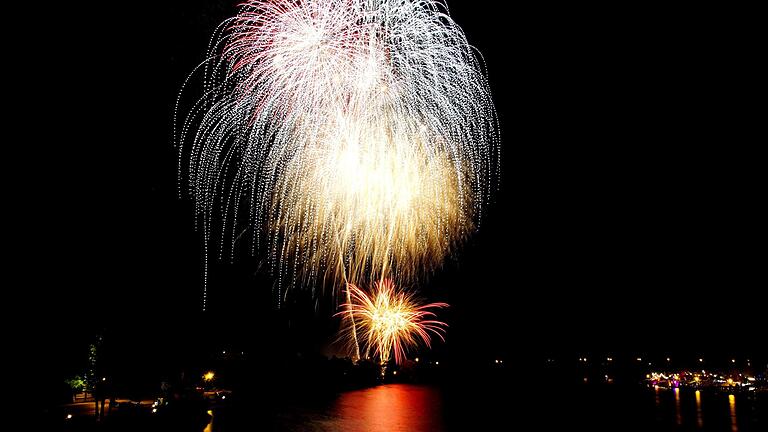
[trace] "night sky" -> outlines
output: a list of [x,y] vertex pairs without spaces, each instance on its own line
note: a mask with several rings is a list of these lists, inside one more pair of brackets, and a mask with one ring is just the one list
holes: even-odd
[[[689,12],[626,6],[592,9],[579,5],[510,6],[507,10],[477,6],[477,2],[450,1],[451,14],[485,58],[502,131],[502,181],[478,233],[420,288],[431,300],[450,302],[448,343],[437,349],[445,356],[536,354],[584,350],[726,355],[759,349],[765,326],[758,299],[765,288],[764,193],[738,144],[755,141],[756,115],[744,102],[737,76],[727,66],[700,55],[718,41],[698,39]],[[22,259],[34,314],[50,325],[32,332],[42,349],[64,372],[83,362],[83,348],[100,329],[108,328],[138,360],[202,331],[223,345],[267,340],[276,313],[270,299],[271,284],[262,257],[237,256],[235,263],[214,264],[210,281],[210,314],[200,315],[202,245],[189,198],[177,198],[176,152],[171,141],[174,102],[184,78],[202,58],[215,25],[236,11],[233,1],[173,1],[113,4],[102,9],[60,4],[38,25],[48,47],[45,67],[35,72],[40,94],[30,98],[30,160],[34,160],[28,235]],[[322,350],[336,325],[325,311],[311,315],[307,321],[322,324],[308,336]]]

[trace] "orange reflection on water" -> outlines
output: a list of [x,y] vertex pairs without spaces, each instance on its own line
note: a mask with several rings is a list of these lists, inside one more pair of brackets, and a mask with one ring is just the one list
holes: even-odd
[[737,432],[738,430],[737,420],[736,415],[736,404],[735,397],[734,395],[730,395],[728,396],[730,411],[731,427],[731,431],[733,432]]
[[441,402],[437,393],[427,388],[419,386],[398,384],[399,385],[384,385],[362,391],[347,392],[341,395],[335,407],[337,416],[344,421],[338,423],[345,426],[339,432],[366,431],[374,432],[421,431],[438,431],[444,429],[441,420]]
[[680,389],[678,388],[674,388],[675,401],[675,405],[676,423],[679,425],[683,424],[682,423],[681,409],[680,394]]
[[203,431],[204,432],[213,432],[213,412],[212,410],[208,410],[207,413],[209,417],[209,423],[208,423]]
[[697,424],[698,428],[702,428],[703,426],[703,422],[701,406],[701,393],[698,389],[695,392],[696,405],[697,419]]

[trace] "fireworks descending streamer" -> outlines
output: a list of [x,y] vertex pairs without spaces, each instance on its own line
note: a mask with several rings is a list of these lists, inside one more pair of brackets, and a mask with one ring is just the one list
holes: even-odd
[[[391,280],[385,279],[374,284],[374,291],[370,294],[353,284],[347,284],[347,290],[350,294],[351,301],[343,305],[344,310],[338,314],[345,318],[351,316],[356,324],[346,327],[349,332],[350,345],[363,347],[365,357],[377,357],[383,365],[393,357],[397,364],[401,364],[405,359],[407,350],[421,344],[431,347],[431,336],[436,335],[443,341],[446,324],[435,319],[435,313],[430,310],[447,307],[445,303],[420,304],[413,295],[398,289]],[[351,330],[356,328],[356,335]]]
[[237,15],[222,23],[211,42],[208,57],[196,70],[203,74],[203,94],[178,124],[174,138],[179,146],[179,174],[188,178],[188,191],[193,198],[206,245],[206,261],[209,247],[232,259],[236,243],[247,231],[252,240],[251,253],[265,249],[280,287],[325,285],[341,288],[346,282],[394,278],[402,282],[414,281],[419,274],[434,269],[476,227],[498,172],[497,120],[482,62],[442,2],[431,0],[246,0],[241,6]]

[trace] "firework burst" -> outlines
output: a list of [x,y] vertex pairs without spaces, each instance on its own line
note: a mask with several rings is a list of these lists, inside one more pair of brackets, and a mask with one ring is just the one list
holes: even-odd
[[344,310],[338,314],[353,321],[346,327],[349,331],[350,344],[364,348],[364,356],[378,358],[383,365],[393,357],[396,363],[401,364],[405,358],[407,350],[422,344],[431,347],[431,336],[435,335],[443,341],[446,324],[435,319],[435,313],[431,310],[447,307],[445,303],[422,304],[411,294],[397,289],[394,283],[388,278],[374,284],[374,291],[370,294],[353,284],[348,284],[347,289],[351,301],[343,305]]
[[405,282],[414,281],[418,274],[435,268],[475,227],[497,174],[497,121],[482,63],[441,2],[432,0],[246,0],[236,16],[222,23],[212,40],[208,58],[198,69],[204,77],[203,94],[178,125],[175,139],[179,146],[179,174],[188,178],[188,190],[193,198],[206,242],[206,260],[210,241],[217,238],[219,257],[234,254],[235,242],[250,231],[253,252],[264,246],[280,286],[317,285],[318,280],[340,288],[348,281],[393,277]]

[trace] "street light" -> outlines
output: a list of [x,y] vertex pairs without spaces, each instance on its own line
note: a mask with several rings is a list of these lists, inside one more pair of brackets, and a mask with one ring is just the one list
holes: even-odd
[[203,375],[203,379],[206,381],[211,381],[213,380],[215,375],[213,371],[209,371]]

